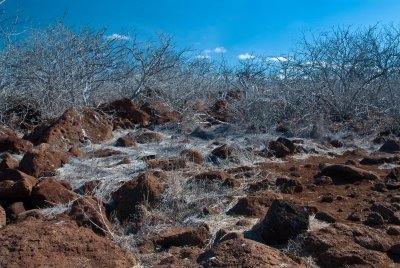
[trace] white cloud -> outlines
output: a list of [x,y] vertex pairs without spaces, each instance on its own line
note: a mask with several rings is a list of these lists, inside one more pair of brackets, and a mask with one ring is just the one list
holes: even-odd
[[215,53],[225,53],[228,51],[223,47],[216,47],[214,50]]
[[288,58],[282,57],[271,57],[267,59],[267,60],[275,62],[285,62],[289,60]]
[[253,59],[255,58],[255,56],[248,53],[244,53],[246,54],[242,54],[238,55],[238,59],[240,60],[244,60]]
[[198,55],[194,57],[197,59],[210,59],[211,57],[211,56],[207,54],[205,55]]
[[118,33],[114,33],[111,35],[107,36],[107,39],[110,40],[129,40],[132,39],[128,36],[126,35],[116,34]]

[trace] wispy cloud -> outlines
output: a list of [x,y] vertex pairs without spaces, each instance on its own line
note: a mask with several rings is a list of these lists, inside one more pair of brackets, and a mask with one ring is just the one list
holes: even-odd
[[129,36],[115,33],[114,33],[111,35],[107,36],[107,39],[110,40],[130,40],[131,38]]
[[253,59],[256,57],[254,55],[247,53],[243,54],[238,55],[238,59],[240,60],[244,60]]
[[224,47],[220,46],[222,47],[216,47],[214,50],[215,53],[226,53],[227,51]]
[[279,62],[285,62],[289,60],[289,59],[284,57],[278,56],[280,57],[271,57],[267,59],[268,61]]
[[197,59],[209,59],[212,57],[208,55],[198,55],[194,57]]

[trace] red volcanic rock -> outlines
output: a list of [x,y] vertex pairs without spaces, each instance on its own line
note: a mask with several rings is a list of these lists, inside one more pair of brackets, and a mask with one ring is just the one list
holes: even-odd
[[154,240],[155,244],[160,246],[164,248],[168,248],[172,246],[182,247],[187,246],[194,246],[203,247],[206,243],[209,237],[209,230],[205,227],[173,227],[160,232]]
[[336,164],[331,164],[333,165],[328,165],[322,168],[320,175],[327,176],[332,178],[333,182],[338,183],[351,183],[362,180],[374,180],[378,179],[378,176],[372,172],[363,169],[348,165]]
[[23,153],[30,151],[32,148],[32,143],[26,140],[21,139],[17,137],[9,136],[5,137],[0,137],[0,152],[7,152],[20,154]]
[[37,220],[35,221],[24,221],[20,223],[8,225],[1,230],[0,241],[0,266],[5,267],[41,267],[44,265],[47,267],[63,267],[67,268],[84,267],[134,267],[137,263],[135,256],[119,247],[110,240],[97,235],[87,228],[79,227],[72,223],[68,222],[60,222],[56,223]]
[[38,208],[42,208],[51,207],[55,205],[68,203],[74,200],[79,196],[70,190],[60,181],[53,178],[45,178],[33,187],[32,192],[30,198],[32,205]]
[[232,239],[223,240],[199,256],[197,260],[203,267],[245,267],[249,268],[270,267],[306,267],[296,263],[281,251],[255,241],[243,238],[234,238]]
[[51,151],[49,150],[45,151],[33,150],[25,154],[20,163],[19,169],[24,172],[30,175],[37,177],[54,176],[55,170],[59,168],[64,164],[68,162],[70,154],[57,151]]
[[126,124],[132,124],[129,126],[134,126],[135,124],[139,124],[143,126],[146,126],[150,124],[151,119],[149,114],[142,110],[134,103],[130,100],[126,98],[122,98],[124,99],[117,100],[107,104],[103,104],[100,109],[107,113],[115,116],[117,120],[122,121],[126,120]]
[[138,211],[137,210],[137,205],[145,205],[150,208],[154,208],[158,204],[161,199],[161,195],[164,191],[165,187],[160,181],[154,174],[149,172],[146,172],[141,174],[137,177],[123,184],[117,191],[113,193],[113,199],[116,203],[116,216],[120,222],[124,222],[131,219],[134,219],[135,215]]
[[94,143],[100,143],[112,138],[112,124],[106,117],[91,109],[87,108],[80,111],[73,109],[69,109],[60,117],[37,127],[28,135],[25,138],[37,145],[41,143],[47,143],[51,145],[53,149],[58,149],[62,151],[67,151],[70,147],[89,140]]
[[307,232],[299,238],[301,242],[303,249],[311,253],[321,267],[338,267],[358,265],[372,267],[384,267],[390,261],[385,252],[390,249],[390,242],[388,237],[384,232],[362,225],[335,223],[331,225],[315,231]]
[[96,233],[102,235],[110,235],[113,229],[113,225],[109,221],[106,215],[106,210],[102,202],[93,197],[82,197],[76,200],[75,200],[69,213],[71,219],[77,222],[78,226],[83,226],[92,229]]
[[261,192],[258,192],[239,199],[236,205],[231,208],[228,212],[228,214],[241,215],[252,217],[261,217],[265,215],[267,211],[269,206],[271,206],[272,202],[277,199],[282,199],[282,196],[278,193],[270,191],[265,191]]
[[140,109],[146,112],[151,118],[151,122],[158,125],[162,125],[169,122],[174,122],[179,121],[180,117],[180,115],[178,112],[174,111],[160,102],[152,102],[150,103],[146,103],[140,107]]

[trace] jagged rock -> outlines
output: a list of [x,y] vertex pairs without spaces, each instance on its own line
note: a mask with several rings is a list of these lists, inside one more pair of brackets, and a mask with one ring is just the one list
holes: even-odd
[[379,150],[379,151],[389,153],[395,153],[400,152],[400,141],[398,140],[389,139],[383,144]]
[[274,200],[278,199],[282,199],[282,196],[278,193],[273,192],[269,191],[265,191],[261,192],[258,192],[239,199],[236,205],[233,206],[226,214],[242,215],[252,217],[260,217],[264,216],[268,209],[271,205]]
[[391,247],[386,236],[380,231],[361,225],[335,223],[331,225],[315,231],[308,232],[302,235],[297,239],[303,249],[309,252],[316,259],[318,264],[323,267],[342,267],[356,265],[364,265],[370,267],[381,267],[390,261],[385,252]]
[[26,179],[32,183],[33,185],[37,183],[38,182],[37,179],[19,170],[15,169],[2,169],[4,170],[0,170],[0,181],[2,181],[9,180],[14,182],[18,181],[22,179]]
[[22,171],[32,176],[38,177],[42,177],[51,176],[55,175],[55,170],[59,168],[64,164],[68,162],[70,155],[66,153],[58,151],[52,151],[48,150],[44,151],[36,150],[32,150],[24,155],[20,163],[19,168]]
[[15,153],[19,154],[27,152],[31,150],[33,146],[32,143],[26,140],[18,138],[19,137],[8,136],[6,137],[2,136],[4,137],[0,137],[0,152],[6,152]]
[[94,143],[100,143],[112,138],[112,124],[106,117],[93,110],[88,108],[78,111],[72,108],[68,110],[60,117],[47,123],[45,123],[37,127],[28,135],[25,138],[37,145],[41,143],[47,143],[51,145],[53,149],[64,151],[66,151],[72,146],[84,142],[88,139]]
[[33,186],[38,182],[34,178],[27,176],[15,181],[11,180],[0,180],[0,200],[12,202],[13,201],[22,201],[26,200],[30,197],[32,190]]
[[64,204],[74,200],[79,196],[70,190],[69,187],[64,184],[58,180],[53,178],[45,178],[33,187],[32,192],[30,198],[32,205],[38,208],[42,208],[51,207],[60,204]]
[[298,235],[304,232],[308,229],[309,225],[309,215],[306,209],[292,203],[288,201],[280,200],[274,200],[271,205],[267,213],[261,223],[260,227],[261,237],[265,240],[267,244],[279,244],[286,243],[289,239],[293,239]]

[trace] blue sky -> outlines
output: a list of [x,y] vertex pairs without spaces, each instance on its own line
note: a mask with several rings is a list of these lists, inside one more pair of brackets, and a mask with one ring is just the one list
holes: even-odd
[[204,0],[200,1],[190,0],[127,0],[112,1],[98,0],[6,0],[6,6],[10,11],[18,7],[25,16],[30,16],[35,27],[43,27],[52,21],[61,17],[67,9],[66,23],[78,27],[82,25],[98,28],[106,26],[111,34],[115,33],[123,35],[127,35],[134,30],[138,31],[142,36],[148,36],[155,33],[166,32],[172,34],[180,46],[187,47],[197,50],[199,54],[217,58],[222,54],[231,61],[236,60],[239,56],[253,53],[269,56],[275,56],[287,53],[303,30],[323,30],[335,25],[370,25],[379,22],[389,22],[400,23],[400,0],[257,0],[219,0]]

